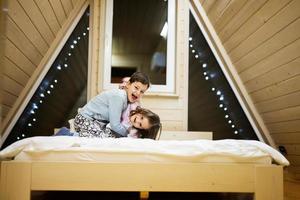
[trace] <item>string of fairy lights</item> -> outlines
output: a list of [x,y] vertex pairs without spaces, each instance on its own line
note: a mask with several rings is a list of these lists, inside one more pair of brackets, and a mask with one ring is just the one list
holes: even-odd
[[[211,81],[211,86],[212,84],[211,90],[216,96],[217,100],[218,98],[219,103],[218,107],[222,110],[224,114],[224,118],[226,122],[232,129],[233,133],[237,135],[240,132],[238,128],[233,119],[231,112],[229,112],[227,103],[226,102],[225,94],[216,86],[215,87],[213,81]],[[202,63],[203,76],[206,81],[210,81],[211,79],[215,78],[215,74],[211,72],[213,70],[209,70],[209,66],[206,62]],[[201,52],[194,49],[193,38],[191,37],[189,37],[189,47],[191,48],[191,52],[194,54],[194,58],[199,60],[201,53]]]
[[[33,127],[37,122],[38,121],[36,117],[35,117],[39,109],[39,106],[44,103],[49,95],[51,95],[51,91],[56,87],[57,87],[58,81],[59,82],[57,78],[53,77],[51,81],[48,81],[52,78],[47,78],[45,77],[43,81],[41,83],[37,90],[36,95],[33,102],[29,102],[29,104],[27,107],[27,112],[26,110],[27,117],[23,117],[27,119],[27,122],[25,123],[27,127]],[[74,36],[71,38],[65,43],[69,45],[66,55],[62,56],[62,59],[61,59],[52,66],[56,68],[56,72],[62,72],[69,67],[70,67],[68,60],[70,60],[74,51],[76,47],[79,43],[79,41],[88,35],[89,28],[87,25],[87,27],[83,29],[83,31],[76,36]],[[26,134],[22,133],[21,133],[15,138],[18,140],[22,139],[26,137]],[[87,16],[89,16],[89,13],[87,13]]]

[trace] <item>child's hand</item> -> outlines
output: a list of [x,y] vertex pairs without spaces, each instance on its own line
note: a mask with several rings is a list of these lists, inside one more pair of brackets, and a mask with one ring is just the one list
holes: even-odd
[[120,84],[119,85],[119,89],[124,89],[130,78],[131,77],[125,77],[122,79],[122,83]]

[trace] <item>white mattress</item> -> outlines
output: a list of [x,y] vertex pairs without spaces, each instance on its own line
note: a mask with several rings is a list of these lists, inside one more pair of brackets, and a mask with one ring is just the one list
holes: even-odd
[[51,136],[49,137],[35,137],[23,139],[12,144],[0,152],[0,159],[30,160],[41,161],[74,161],[107,162],[189,162],[207,162],[230,163],[275,163],[286,166],[289,165],[289,161],[276,150],[269,146],[258,141],[244,140],[217,140],[213,141],[209,140],[199,140],[179,141],[175,140],[163,141],[156,141],[148,139],[141,139],[121,138],[115,139],[111,138],[105,139],[98,139],[63,136]]

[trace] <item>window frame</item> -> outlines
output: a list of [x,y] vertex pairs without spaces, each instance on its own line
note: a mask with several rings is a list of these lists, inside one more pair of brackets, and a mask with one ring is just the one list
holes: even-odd
[[[167,15],[168,23],[167,49],[166,72],[166,85],[151,84],[150,88],[148,89],[147,93],[166,93],[175,94],[175,47],[176,41],[175,35],[176,29],[175,25],[176,19],[176,0],[168,0],[168,17]],[[105,0],[105,20],[104,24],[105,28],[104,43],[104,54],[103,58],[104,60],[103,65],[104,63],[103,78],[103,89],[105,90],[115,88],[117,88],[118,84],[111,83],[111,76],[112,52],[111,54],[112,48],[112,37],[113,31],[112,33],[113,25],[113,0]]]

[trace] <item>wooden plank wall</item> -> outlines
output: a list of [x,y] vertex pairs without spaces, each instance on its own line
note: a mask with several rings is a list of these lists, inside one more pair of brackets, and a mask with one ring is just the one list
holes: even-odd
[[[3,47],[4,45],[4,37],[5,19],[5,8],[7,7],[6,5],[6,1],[2,0],[0,0],[0,46]],[[4,52],[4,48],[0,48],[0,86],[0,91],[2,91],[3,79],[3,67],[2,68],[1,66],[3,66],[3,60]],[[2,111],[3,109],[1,104],[0,107],[0,128],[2,124]],[[1,92],[0,94],[0,102],[2,102],[3,97]]]
[[9,0],[7,3],[7,8],[4,37],[5,41],[4,54],[3,86],[1,92],[3,99],[1,103],[3,111],[0,119],[4,120],[7,115],[12,109],[15,103],[39,64],[45,55],[54,39],[75,6],[78,0]]
[[199,0],[216,32],[219,37],[248,92],[277,146],[282,145],[286,148],[288,154],[287,157],[291,162],[291,166],[287,169],[294,174],[294,178],[300,178],[300,79],[300,1],[296,0],[223,0],[216,1],[205,0]]

